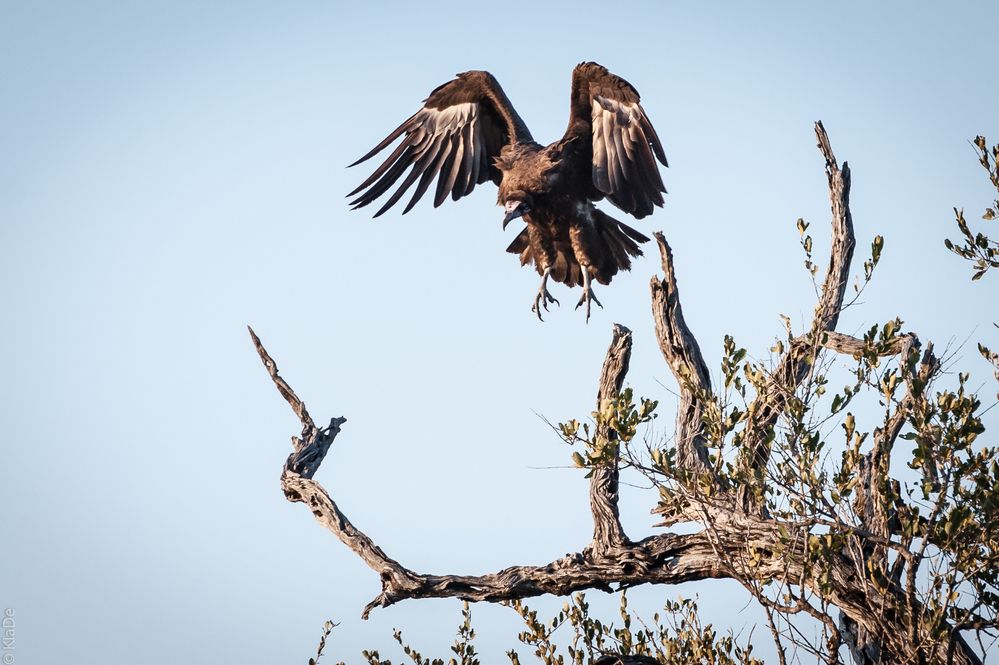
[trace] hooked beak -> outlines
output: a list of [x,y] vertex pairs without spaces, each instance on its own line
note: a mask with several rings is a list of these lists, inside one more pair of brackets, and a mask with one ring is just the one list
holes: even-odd
[[506,212],[506,214],[503,219],[502,228],[505,230],[510,221],[522,216],[524,214],[529,211],[529,207],[521,201],[513,200],[507,202],[504,207]]

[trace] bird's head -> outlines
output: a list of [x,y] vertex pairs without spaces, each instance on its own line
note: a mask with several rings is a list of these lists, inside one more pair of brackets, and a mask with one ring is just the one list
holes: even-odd
[[532,207],[532,199],[530,195],[522,191],[518,191],[510,194],[504,201],[504,205],[505,215],[503,219],[503,229],[505,229],[509,222],[530,212]]

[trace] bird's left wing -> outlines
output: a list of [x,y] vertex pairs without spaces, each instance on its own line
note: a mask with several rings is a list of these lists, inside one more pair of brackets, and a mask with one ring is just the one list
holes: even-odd
[[563,143],[571,142],[579,146],[576,153],[581,158],[590,157],[593,183],[597,191],[622,210],[640,218],[652,213],[653,205],[662,206],[665,189],[655,159],[668,167],[668,163],[659,138],[640,103],[640,96],[632,85],[597,63],[588,62],[579,64],[573,71],[570,122]]
[[450,195],[454,201],[470,193],[476,185],[491,179],[498,185],[502,176],[493,163],[503,146],[514,141],[531,141],[531,135],[494,77],[487,72],[472,71],[460,74],[453,80],[436,88],[425,101],[424,107],[404,122],[369,152],[349,166],[358,164],[374,156],[402,136],[402,140],[385,161],[348,196],[357,196],[350,203],[355,209],[368,205],[387,191],[402,177],[402,182],[374,216],[379,216],[398,201],[418,179],[417,188],[403,212],[408,212],[423,195],[437,176],[434,206],[438,206]]

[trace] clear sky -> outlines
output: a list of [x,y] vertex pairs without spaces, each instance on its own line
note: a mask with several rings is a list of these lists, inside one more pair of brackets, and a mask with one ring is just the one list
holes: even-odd
[[[349,211],[343,197],[367,172],[344,168],[418,108],[431,89],[461,70],[486,69],[496,76],[539,141],[559,138],[567,120],[570,70],[581,60],[597,60],[636,85],[667,149],[667,206],[635,226],[665,232],[674,249],[686,316],[715,368],[725,332],[761,356],[788,314],[800,326],[814,304],[793,223],[809,219],[823,264],[829,203],[811,123],[823,119],[838,157],[851,162],[858,259],[876,233],[886,236],[885,255],[874,283],[840,325],[848,333],[899,314],[921,337],[943,343],[995,338],[999,279],[969,284],[970,269],[941,247],[952,230],[952,206],[966,206],[974,219],[990,193],[968,140],[981,132],[999,142],[993,29],[999,20],[996,3],[600,3],[68,2],[0,2],[0,292],[5,378],[0,384],[0,605],[17,610],[17,663],[305,663],[326,618],[343,622],[330,643],[330,663],[373,646],[396,659],[390,629],[400,627],[423,652],[444,654],[459,620],[458,601],[410,601],[359,620],[360,608],[378,592],[378,577],[279,491],[278,473],[299,425],[260,367],[244,328],[251,323],[318,420],[341,414],[350,419],[319,477],[350,518],[402,563],[422,572],[486,573],[514,563],[542,563],[585,545],[591,533],[584,478],[538,413],[553,420],[587,416],[614,321],[636,331],[630,385],[664,403],[659,428],[670,433],[673,383],[654,343],[647,284],[659,265],[652,253],[597,294],[605,306],[586,324],[563,286],[552,289],[564,304],[541,325],[529,311],[538,278],[503,251],[511,239],[490,184],[435,211],[427,200],[406,216]],[[635,591],[638,607],[655,608],[666,595],[698,593],[715,623],[747,632],[758,617],[739,587],[724,583]],[[475,606],[481,648],[490,663],[516,642],[511,610]],[[631,536],[651,534],[650,494],[626,487],[621,510]],[[986,382],[986,368],[968,342],[957,359]]]

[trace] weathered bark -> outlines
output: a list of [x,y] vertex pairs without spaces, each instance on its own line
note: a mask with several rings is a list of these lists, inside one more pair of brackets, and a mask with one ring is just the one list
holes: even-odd
[[652,278],[650,285],[656,334],[660,349],[678,384],[680,393],[675,434],[677,465],[692,470],[707,466],[707,453],[702,423],[704,413],[703,396],[711,394],[711,383],[707,367],[696,339],[688,327],[683,316],[673,265],[672,252],[662,233],[658,232],[654,235],[659,246],[664,274],[662,279]]
[[[594,537],[589,549],[592,553],[604,556],[610,554],[612,550],[629,542],[620,522],[618,509],[619,451],[615,451],[611,464],[595,468],[591,476],[589,496],[594,523]],[[632,345],[632,332],[624,326],[614,325],[613,337],[601,371],[597,400],[598,411],[605,401],[615,399],[621,390],[629,365]],[[615,440],[616,432],[604,431],[596,434]]]
[[[819,148],[824,158],[830,196],[832,217],[830,259],[819,300],[815,310],[808,337],[814,341],[835,329],[842,307],[855,245],[855,238],[849,203],[851,179],[848,163],[838,164],[823,126],[819,121],[815,127]],[[814,365],[817,346],[813,343],[805,345],[790,345],[778,361],[769,383],[756,397],[748,408],[749,419],[743,433],[743,445],[747,455],[743,462],[756,474],[757,482],[762,482],[762,473],[770,457],[770,442],[777,419],[787,410],[788,402]],[[740,489],[740,502],[746,510],[762,509],[756,505],[754,488],[744,487]]]
[[[702,523],[702,532],[682,534],[667,532],[631,542],[621,526],[618,510],[618,457],[592,471],[589,497],[594,523],[593,541],[580,552],[568,554],[544,566],[515,566],[480,576],[417,573],[391,558],[341,512],[326,490],[313,478],[346,420],[334,417],[324,429],[316,426],[302,401],[279,374],[276,365],[251,329],[252,341],[273,382],[301,421],[302,435],[292,437],[292,450],[281,473],[282,488],[289,501],[305,503],[320,522],[380,576],[382,590],[364,609],[362,615],[410,598],[453,597],[471,601],[504,601],[548,594],[564,595],[591,588],[609,591],[645,584],[672,584],[714,578],[732,578],[740,581],[789,580],[840,610],[840,624],[830,642],[834,652],[842,638],[859,663],[895,662],[912,657],[912,641],[902,617],[918,615],[921,609],[888,563],[893,533],[893,506],[884,505],[875,484],[888,481],[888,458],[909,412],[920,405],[925,387],[940,366],[929,345],[917,367],[904,373],[907,392],[888,421],[874,433],[874,447],[860,465],[865,483],[858,489],[853,510],[864,519],[856,530],[859,546],[836,551],[828,564],[828,580],[820,584],[808,571],[807,535],[819,521],[784,522],[767,515],[749,487],[734,493],[720,491],[700,499],[689,517]],[[825,162],[832,206],[832,240],[829,266],[809,332],[787,346],[771,378],[748,407],[744,461],[762,484],[770,455],[770,434],[822,349],[859,357],[866,349],[864,341],[836,332],[855,243],[849,203],[850,173],[846,164],[838,166],[821,123],[816,123],[816,134]],[[704,423],[705,400],[713,398],[709,374],[697,342],[683,318],[670,247],[660,232],[656,234],[665,276],[651,282],[653,314],[660,349],[681,390],[675,437],[678,465],[689,470],[707,469]],[[597,406],[618,395],[628,368],[632,343],[631,331],[616,325],[599,380]],[[963,665],[975,665],[981,661],[957,632],[950,649],[945,644],[933,651],[934,658]],[[900,365],[909,366],[910,351],[920,347],[915,335],[905,334],[877,352],[900,357]],[[893,582],[888,593],[879,595],[866,586],[868,565],[880,567]],[[817,612],[805,601],[783,611]],[[614,441],[616,434],[607,430],[598,434]],[[747,551],[755,553],[752,564],[747,563]],[[830,616],[818,617],[830,625]]]

